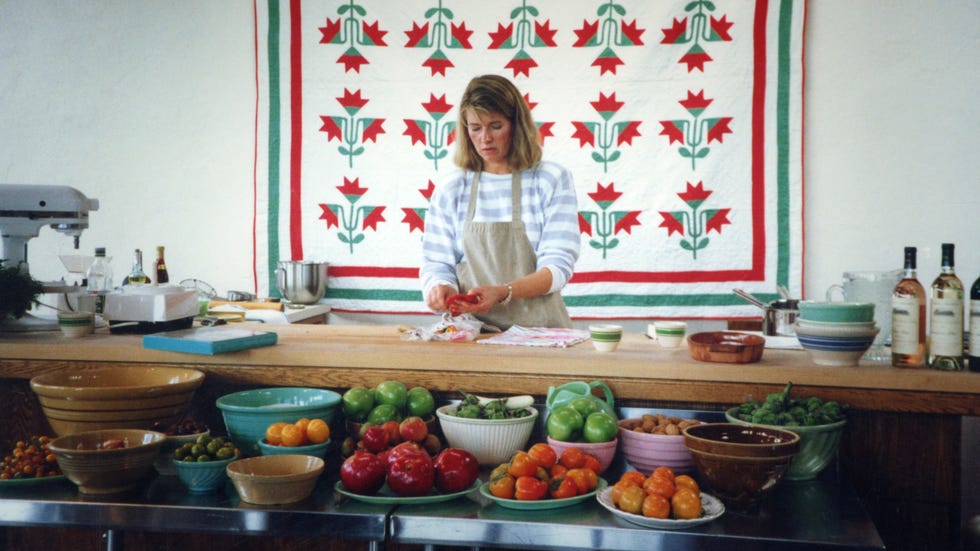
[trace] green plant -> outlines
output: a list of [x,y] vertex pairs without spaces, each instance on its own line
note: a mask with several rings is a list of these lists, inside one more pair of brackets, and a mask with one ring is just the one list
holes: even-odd
[[26,270],[22,270],[19,263],[13,266],[5,265],[6,259],[0,259],[0,320],[11,314],[14,318],[21,318],[33,305],[38,303],[38,297],[43,291],[43,285],[32,277]]

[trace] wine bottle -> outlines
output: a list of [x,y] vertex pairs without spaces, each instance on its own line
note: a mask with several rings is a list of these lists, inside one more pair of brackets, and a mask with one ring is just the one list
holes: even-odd
[[134,251],[133,267],[130,273],[123,282],[124,285],[131,284],[146,284],[150,283],[150,279],[143,270],[142,265],[142,254],[141,250],[137,248]]
[[954,245],[950,243],[943,243],[942,248],[941,272],[932,283],[931,290],[929,352],[929,366],[935,369],[946,370],[963,370],[964,289],[961,280],[955,275],[954,264]]
[[892,294],[892,365],[899,367],[923,367],[926,361],[925,345],[926,339],[926,291],[916,277],[916,247],[905,247],[904,272],[903,279],[898,282]]
[[156,284],[160,284],[169,283],[169,277],[164,256],[164,246],[157,246],[157,257],[155,265]]
[[980,372],[980,277],[978,277],[972,285],[970,293],[970,320],[969,357],[968,355],[970,371]]

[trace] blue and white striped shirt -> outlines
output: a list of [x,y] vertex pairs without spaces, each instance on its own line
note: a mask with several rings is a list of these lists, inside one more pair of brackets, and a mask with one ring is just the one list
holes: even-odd
[[[571,279],[580,248],[577,199],[571,172],[554,162],[543,161],[536,167],[522,172],[521,216],[528,238],[537,257],[537,269],[548,268],[552,273],[551,293],[560,289]],[[425,232],[423,240],[423,265],[420,272],[423,293],[427,294],[429,289],[441,283],[459,287],[455,268],[463,259],[463,234],[473,177],[470,171],[457,170],[434,191],[425,219]],[[511,218],[511,175],[483,173],[480,180],[477,205],[474,215],[474,222],[509,222]]]

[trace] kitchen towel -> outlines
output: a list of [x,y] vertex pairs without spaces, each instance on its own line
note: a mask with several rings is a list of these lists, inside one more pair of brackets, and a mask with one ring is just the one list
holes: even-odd
[[330,262],[326,300],[335,312],[426,313],[418,280],[425,215],[434,186],[451,170],[459,96],[472,76],[492,72],[510,77],[524,94],[539,127],[547,157],[572,169],[578,194],[581,255],[563,295],[573,318],[757,318],[759,312],[730,292],[737,286],[765,300],[776,299],[778,283],[800,297],[802,284],[802,104],[804,0],[760,0],[735,2],[566,0],[561,2],[412,0],[398,2],[255,0],[256,96],[254,183],[255,288],[259,296],[275,295],[274,271],[278,260],[313,260]]

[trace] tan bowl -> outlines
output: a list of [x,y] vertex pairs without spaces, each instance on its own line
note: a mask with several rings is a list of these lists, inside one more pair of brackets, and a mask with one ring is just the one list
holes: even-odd
[[318,478],[324,469],[324,460],[318,456],[295,455],[274,455],[260,456],[237,460],[227,466],[226,471],[242,501],[254,504],[269,505],[292,503],[305,499],[312,493]]
[[762,356],[766,340],[761,336],[735,332],[718,331],[697,333],[688,336],[688,346],[691,357],[696,360],[708,362],[731,363],[751,363],[759,361]]
[[148,429],[158,422],[167,424],[178,421],[186,412],[196,389],[203,383],[204,373],[194,369],[132,366],[128,367],[82,370],[67,370],[40,375],[31,379],[31,388],[37,395],[54,434],[63,435],[86,431],[115,428],[133,428]]
[[[77,485],[80,492],[88,494],[109,494],[125,492],[139,485],[153,469],[153,464],[166,437],[162,433],[145,430],[112,429],[86,432],[59,437],[50,442],[49,448],[55,455],[59,467],[69,480]],[[127,443],[126,447],[114,449],[96,449],[98,445],[109,439],[121,439]]]

